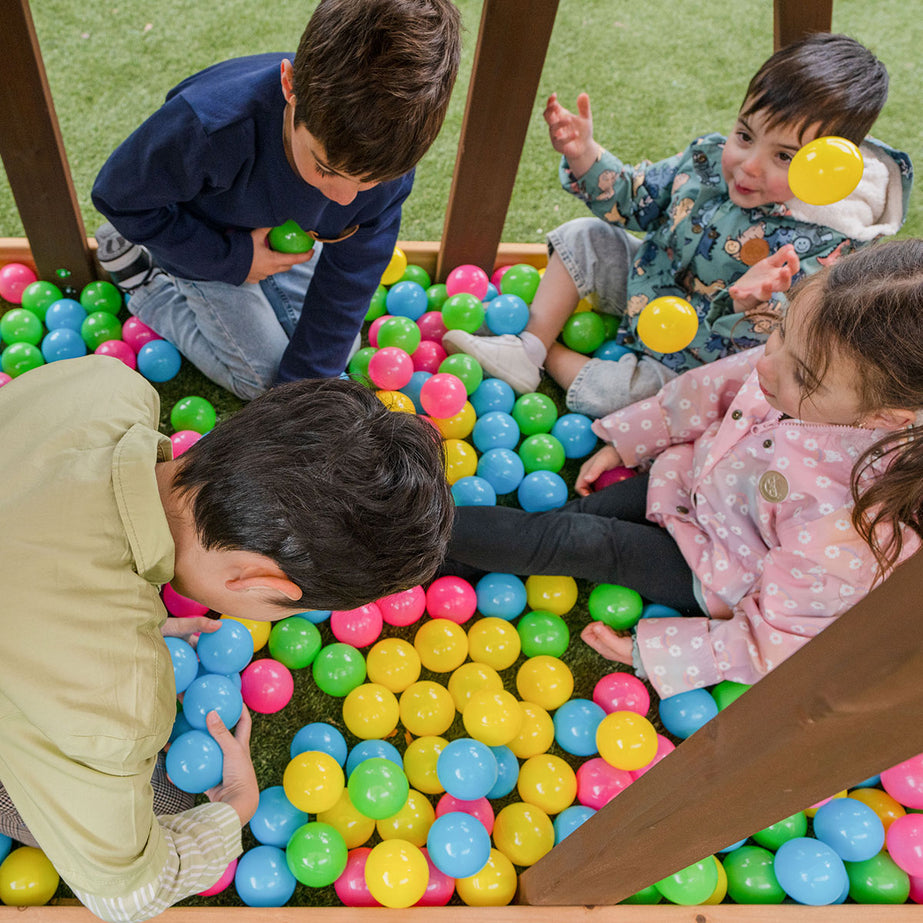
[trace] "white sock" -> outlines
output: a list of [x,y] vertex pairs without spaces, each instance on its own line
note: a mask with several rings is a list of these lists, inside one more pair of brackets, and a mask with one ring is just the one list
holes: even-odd
[[523,344],[524,350],[527,356],[538,368],[542,368],[547,355],[547,349],[539,338],[535,335],[527,331],[524,331],[518,335]]

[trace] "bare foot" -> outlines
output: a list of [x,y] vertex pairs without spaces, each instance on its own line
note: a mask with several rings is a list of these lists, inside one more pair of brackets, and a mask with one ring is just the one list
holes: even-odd
[[582,640],[603,657],[607,659],[629,665],[632,665],[632,656],[633,642],[630,636],[620,636],[611,628],[601,621],[592,621],[585,627],[581,633]]

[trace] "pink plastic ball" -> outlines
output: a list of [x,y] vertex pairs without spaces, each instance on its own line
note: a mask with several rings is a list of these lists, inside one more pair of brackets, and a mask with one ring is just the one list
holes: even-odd
[[368,366],[368,375],[372,382],[379,388],[385,390],[398,390],[408,384],[414,372],[413,362],[409,354],[404,350],[397,347],[386,347],[378,349],[371,357]]
[[420,391],[420,402],[427,414],[437,419],[447,419],[459,413],[467,400],[467,391],[464,383],[455,375],[451,373],[436,373],[423,384]]
[[650,694],[642,681],[632,674],[621,672],[613,672],[604,676],[597,682],[592,695],[593,701],[608,714],[617,711],[630,711],[646,716],[650,706]]
[[886,792],[903,806],[914,809],[923,809],[923,754],[919,754],[886,770],[881,773],[881,783]]
[[429,876],[426,890],[415,906],[445,906],[452,898],[455,888],[455,880],[444,873],[437,868],[430,857],[427,850],[424,846],[421,851],[426,858],[429,871]]
[[437,818],[447,813],[458,812],[469,814],[478,819],[484,826],[488,834],[492,833],[495,818],[494,811],[488,799],[484,797],[474,800],[464,800],[456,798],[448,793],[444,793],[438,801],[435,812]]
[[500,289],[500,285],[503,275],[511,268],[512,264],[508,264],[495,269],[490,278],[490,281],[499,292]]
[[414,371],[425,371],[434,374],[438,372],[439,367],[448,355],[440,343],[433,340],[423,340],[411,356]]
[[392,316],[392,315],[385,314],[372,321],[368,330],[368,341],[370,346],[377,348],[378,346],[378,332],[382,324]]
[[346,907],[381,907],[380,903],[371,895],[365,880],[365,867],[368,855],[372,849],[368,847],[358,847],[349,851],[345,870],[334,883],[334,888],[339,899]]
[[178,593],[177,593],[169,583],[164,585],[162,592],[164,605],[170,614],[177,617],[195,617],[204,615],[209,611],[208,607]]
[[0,387],[12,381],[12,377],[6,373],[0,372]]
[[597,810],[606,804],[633,781],[629,772],[612,766],[600,757],[594,757],[584,762],[576,771],[577,785],[577,799],[579,803]]
[[610,485],[635,476],[635,471],[624,466],[618,466],[607,470],[602,473],[593,485],[593,490],[601,490]]
[[442,315],[441,311],[427,311],[416,321],[421,333],[422,340],[433,340],[441,343],[442,338],[447,331]]
[[413,624],[421,618],[424,613],[426,604],[426,594],[422,586],[419,585],[379,599],[377,603],[384,622],[393,626],[405,626]]
[[426,608],[432,618],[444,618],[462,625],[473,616],[477,608],[477,596],[474,588],[467,580],[456,576],[448,575],[435,579],[426,592]]
[[658,746],[654,758],[647,765],[636,770],[629,770],[630,774],[633,780],[637,779],[648,771],[662,759],[675,749],[675,745],[667,738],[661,734],[657,734],[657,740]]
[[202,434],[192,430],[179,430],[170,437],[173,448],[173,455],[174,459],[178,457],[197,441],[202,438]]
[[109,340],[100,344],[94,351],[96,355],[108,355],[118,359],[131,369],[136,371],[137,367],[136,353],[126,342],[119,340]]
[[488,274],[481,268],[471,264],[464,264],[450,271],[446,279],[446,290],[448,297],[460,293],[469,293],[482,300],[487,293],[489,282]]
[[127,318],[122,327],[122,340],[130,346],[135,353],[144,345],[148,342],[162,338],[154,330],[134,316]]
[[377,603],[373,602],[351,610],[337,610],[331,612],[330,621],[330,628],[337,641],[351,645],[356,648],[363,648],[371,645],[379,638],[383,625],[383,615]]
[[21,304],[23,290],[37,280],[37,275],[32,269],[24,264],[15,262],[4,265],[0,270],[0,297],[13,304]]
[[919,876],[909,876],[910,882],[910,888],[909,897],[910,901],[919,904],[923,904],[923,877]]
[[886,838],[886,847],[895,864],[909,875],[916,876],[923,876],[923,815],[913,813],[902,816],[893,821],[887,829]]
[[251,662],[241,673],[241,693],[245,704],[252,710],[262,714],[276,713],[285,707],[291,699],[295,687],[291,671],[281,663],[269,657]]
[[212,896],[222,892],[233,882],[238,862],[235,857],[231,862],[216,883],[206,890],[199,892],[199,896]]

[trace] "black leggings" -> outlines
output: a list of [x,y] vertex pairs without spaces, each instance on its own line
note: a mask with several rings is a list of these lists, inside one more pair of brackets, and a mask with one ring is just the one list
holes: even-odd
[[494,506],[458,507],[445,572],[465,573],[454,565],[455,561],[481,572],[497,572],[519,574],[568,575],[597,583],[611,583],[633,588],[649,601],[673,607],[681,611],[702,614],[694,593],[692,571],[669,532],[645,518],[648,476],[632,477],[548,512],[530,513],[517,508]]

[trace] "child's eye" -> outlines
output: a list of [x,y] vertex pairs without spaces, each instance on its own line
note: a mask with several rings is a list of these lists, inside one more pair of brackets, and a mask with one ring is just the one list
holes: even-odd
[[781,162],[787,165],[790,164],[793,158],[793,155],[787,152],[781,152],[777,155]]
[[749,143],[752,141],[752,137],[749,132],[742,130],[738,130],[737,135],[738,139],[743,143]]
[[323,178],[327,178],[335,175],[332,171],[326,170],[319,165],[315,163],[315,169],[319,177]]

